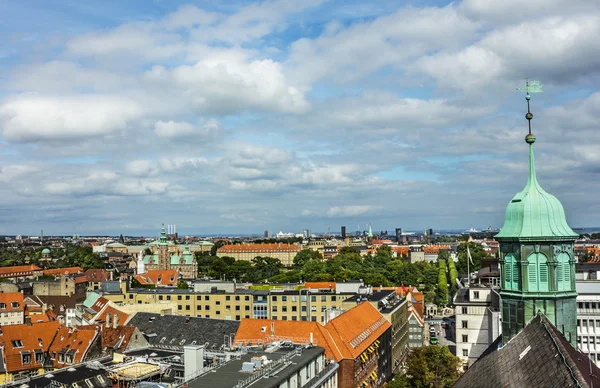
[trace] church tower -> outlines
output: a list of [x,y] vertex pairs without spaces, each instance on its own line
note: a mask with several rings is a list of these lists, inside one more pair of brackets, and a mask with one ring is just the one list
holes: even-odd
[[170,255],[168,247],[168,242],[166,236],[165,229],[163,223],[161,234],[158,245],[158,270],[166,270],[170,269]]
[[503,343],[507,343],[513,337],[540,311],[557,327],[574,346],[576,342],[576,296],[573,248],[575,240],[580,236],[572,230],[567,223],[563,206],[557,198],[543,190],[536,178],[534,155],[534,145],[536,138],[531,132],[530,93],[541,91],[541,85],[535,81],[528,81],[526,85],[528,110],[526,117],[529,123],[529,133],[525,138],[529,151],[529,171],[527,184],[523,190],[515,195],[507,206],[504,225],[495,238],[500,244],[500,253],[502,314],[502,329]]

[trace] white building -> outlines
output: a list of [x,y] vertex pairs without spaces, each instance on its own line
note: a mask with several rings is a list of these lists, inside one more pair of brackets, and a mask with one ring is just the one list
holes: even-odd
[[462,361],[465,369],[472,365],[489,346],[501,333],[501,328],[499,302],[499,296],[498,291],[489,287],[471,285],[471,288],[460,288],[457,292],[454,298],[455,310],[455,328],[456,354]]
[[600,280],[593,280],[579,281],[576,282],[577,298],[577,347],[584,353],[588,354],[591,359],[598,366],[600,366]]

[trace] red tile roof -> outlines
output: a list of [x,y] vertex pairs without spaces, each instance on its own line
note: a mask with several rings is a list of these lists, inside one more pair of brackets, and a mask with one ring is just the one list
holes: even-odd
[[[54,367],[62,367],[66,365],[72,365],[83,361],[88,352],[91,345],[98,338],[98,331],[94,330],[85,329],[61,327],[58,331],[49,349],[49,353],[54,360]],[[63,351],[70,352],[75,351],[73,359],[68,361],[66,358],[60,361],[58,354]]]
[[104,282],[110,280],[109,272],[103,269],[89,269],[84,272],[88,282]]
[[326,357],[335,359],[339,361],[343,359],[355,359],[363,352],[392,325],[368,302],[364,302],[349,310],[330,321],[327,325],[323,326],[316,322],[302,321],[261,320],[257,319],[242,319],[234,340],[236,344],[244,343],[263,344],[276,340],[289,340],[296,343],[308,343],[311,336],[315,345],[325,348]]
[[4,313],[13,312],[17,312],[24,311],[25,307],[23,294],[19,292],[12,292],[8,293],[0,293],[0,314]]
[[99,297],[96,301],[90,308],[96,312],[97,313],[101,311],[109,302],[109,300],[103,297]]
[[305,288],[310,289],[330,289],[335,290],[336,288],[336,282],[306,282],[305,284]]
[[259,253],[282,252],[299,252],[301,249],[300,245],[296,244],[288,244],[276,243],[270,244],[264,243],[266,244],[239,244],[225,245],[218,249],[219,253]]
[[77,267],[60,268],[48,269],[42,271],[43,275],[57,276],[74,274],[83,272],[82,268],[77,266]]
[[41,268],[35,265],[25,265],[23,266],[18,266],[0,267],[0,278],[12,277],[23,276],[31,276],[35,272],[42,271]]
[[[59,322],[54,321],[29,325],[25,324],[4,326],[1,328],[0,343],[4,355],[4,359],[7,372],[12,373],[20,371],[38,369],[42,367],[41,362],[36,362],[35,355],[35,350],[45,352],[50,345],[56,333],[60,326]],[[31,363],[27,364],[22,364],[22,353],[29,352],[31,355]]]
[[392,325],[381,314],[378,310],[369,303],[365,301],[333,319],[324,326],[330,333],[334,340],[339,346],[345,358],[350,358],[355,359],[362,353]]
[[[264,344],[276,340],[284,339],[297,343],[309,343],[312,333],[313,344],[324,348],[326,357],[341,360],[343,356],[337,345],[327,330],[323,326],[316,322],[306,321],[291,321],[275,320],[253,319],[242,319],[233,343],[240,344],[240,343]],[[274,337],[271,331],[272,326],[274,329]]]
[[[110,305],[106,305],[102,311],[94,317],[94,322],[103,323],[110,323],[110,326],[112,326],[116,315],[118,317],[118,324],[122,324],[126,322],[129,317],[129,314],[125,313]],[[110,315],[110,322],[108,322],[108,315]]]
[[424,253],[428,253],[430,254],[435,253],[439,253],[440,250],[449,250],[451,246],[447,245],[428,245],[423,248]]
[[176,286],[178,281],[179,273],[177,270],[150,270],[145,273],[133,276],[142,285],[172,286]]

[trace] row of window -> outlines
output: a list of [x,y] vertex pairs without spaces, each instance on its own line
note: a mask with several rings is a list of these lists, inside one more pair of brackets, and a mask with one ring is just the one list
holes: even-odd
[[600,303],[590,302],[578,302],[578,308],[581,309],[600,309]]

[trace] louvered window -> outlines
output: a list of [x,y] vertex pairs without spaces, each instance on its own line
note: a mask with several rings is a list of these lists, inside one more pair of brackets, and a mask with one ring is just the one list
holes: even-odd
[[530,256],[528,259],[529,264],[528,265],[528,290],[531,291],[538,291],[537,265],[537,260],[533,257]]
[[532,253],[528,258],[528,291],[548,291],[549,280],[548,275],[548,265],[546,257],[540,253]]
[[509,290],[513,289],[512,288],[512,261],[510,256],[507,256],[504,266],[505,276],[505,288]]
[[571,289],[570,268],[570,262],[569,264],[570,259],[569,255],[563,252],[557,258],[557,275],[558,291],[567,291]]

